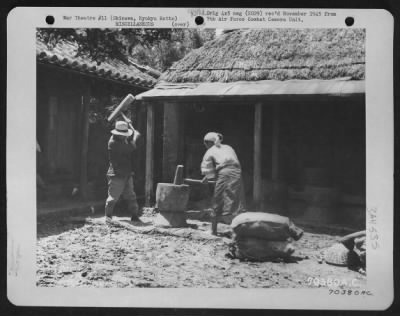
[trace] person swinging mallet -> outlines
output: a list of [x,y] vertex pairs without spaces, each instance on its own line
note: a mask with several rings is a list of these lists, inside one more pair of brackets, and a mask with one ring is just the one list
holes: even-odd
[[120,111],[134,100],[133,95],[128,95],[108,118],[109,121],[114,118],[117,114],[121,114],[125,121],[116,121],[115,127],[111,132],[112,135],[108,143],[109,167],[107,172],[108,188],[108,195],[105,206],[105,215],[106,223],[111,223],[113,212],[115,205],[121,196],[127,201],[128,207],[131,214],[131,221],[135,222],[139,222],[140,212],[133,184],[133,172],[132,163],[135,150],[137,146],[137,141],[141,134],[132,126],[130,120]]

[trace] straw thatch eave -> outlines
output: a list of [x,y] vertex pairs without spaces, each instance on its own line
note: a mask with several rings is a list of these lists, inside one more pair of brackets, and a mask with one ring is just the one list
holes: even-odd
[[296,79],[300,80],[317,79],[327,80],[346,77],[352,80],[363,80],[365,76],[365,29],[249,29],[247,30],[238,30],[224,34],[200,48],[192,52],[176,63],[161,76],[161,81],[174,83],[187,82],[222,82],[272,80],[287,80]]

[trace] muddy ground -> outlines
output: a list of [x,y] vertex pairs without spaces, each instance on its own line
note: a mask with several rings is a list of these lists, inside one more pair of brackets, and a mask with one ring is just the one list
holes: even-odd
[[130,225],[127,217],[115,217],[119,224],[109,227],[104,224],[104,218],[95,214],[75,216],[70,214],[52,214],[38,219],[37,244],[37,285],[49,287],[59,286],[100,287],[177,287],[230,288],[238,287],[249,288],[289,288],[324,287],[326,282],[334,282],[341,287],[362,288],[366,286],[366,277],[358,272],[345,268],[326,264],[323,260],[323,251],[345,233],[326,228],[322,229],[310,226],[299,226],[305,230],[304,236],[296,243],[296,249],[292,262],[248,262],[228,257],[229,227],[224,225],[218,229],[226,233],[215,238],[209,234],[210,223],[197,220],[187,220],[191,228],[156,231],[152,225],[154,214],[148,213],[141,218],[148,224],[139,227]]

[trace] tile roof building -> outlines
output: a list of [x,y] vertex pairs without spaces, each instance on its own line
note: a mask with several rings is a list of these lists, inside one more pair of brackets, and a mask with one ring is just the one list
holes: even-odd
[[[39,201],[62,201],[66,199],[71,199],[71,190],[78,187],[83,199],[92,199],[97,189],[99,198],[105,198],[106,192],[104,177],[108,163],[107,143],[110,136],[110,129],[114,122],[108,123],[104,116],[109,108],[128,94],[136,95],[154,87],[160,74],[157,70],[137,64],[132,58],[127,57],[127,62],[115,59],[108,59],[103,62],[98,63],[85,54],[78,55],[78,45],[74,42],[61,40],[54,46],[50,46],[37,37],[36,46],[37,76],[37,140],[41,147],[42,152],[38,154],[38,164],[37,169],[41,179],[47,184],[43,194],[39,194]],[[144,136],[145,112],[143,107],[135,106],[130,109],[134,123]],[[144,177],[140,164],[145,158],[143,150],[137,152],[137,181]],[[140,186],[137,191],[140,195]]]
[[138,87],[148,89],[154,86],[160,74],[156,70],[146,66],[141,66],[134,62],[132,58],[128,58],[128,64],[120,60],[112,59],[107,60],[99,64],[86,55],[77,55],[78,51],[78,44],[68,41],[61,41],[54,46],[56,47],[50,47],[45,43],[37,38],[36,46],[37,62],[40,64],[57,66],[66,70],[77,72],[89,76],[94,76],[101,79],[113,81]]

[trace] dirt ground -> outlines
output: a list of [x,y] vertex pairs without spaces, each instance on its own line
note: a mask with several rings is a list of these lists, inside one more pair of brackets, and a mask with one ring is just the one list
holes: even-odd
[[344,288],[363,288],[366,284],[366,277],[358,272],[346,268],[326,264],[323,260],[323,250],[335,242],[339,236],[344,234],[340,232],[308,226],[299,226],[305,230],[304,236],[295,244],[296,248],[293,259],[289,262],[278,261],[274,262],[251,262],[232,259],[228,256],[229,226],[222,225],[219,229],[226,234],[215,237],[209,233],[210,223],[197,220],[187,220],[191,228],[179,229],[167,229],[155,231],[153,226],[154,214],[149,213],[142,217],[145,225],[137,227],[131,224],[128,217],[114,217],[118,224],[108,227],[100,215],[80,216],[53,214],[38,219],[37,242],[37,285],[48,287],[160,287],[233,288],[237,287],[250,288],[290,288],[323,287],[329,282]]

